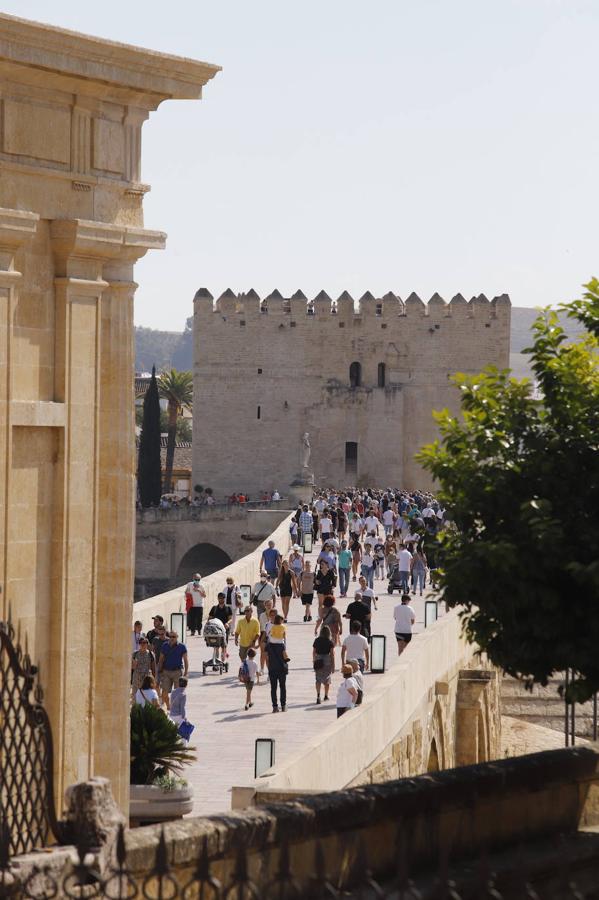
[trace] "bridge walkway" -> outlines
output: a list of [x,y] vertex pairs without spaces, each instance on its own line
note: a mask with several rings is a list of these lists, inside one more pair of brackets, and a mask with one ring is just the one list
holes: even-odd
[[[253,690],[254,707],[244,711],[245,688],[237,679],[239,664],[238,654],[232,640],[229,645],[230,672],[221,676],[211,672],[202,676],[202,661],[212,656],[202,638],[186,636],[190,665],[187,707],[188,719],[197,727],[190,742],[197,748],[198,761],[186,769],[185,776],[194,788],[194,815],[207,815],[225,811],[231,808],[231,786],[252,783],[254,771],[254,748],[256,738],[274,738],[277,765],[301,748],[301,744],[316,736],[336,717],[335,698],[341,676],[338,670],[333,676],[329,702],[316,705],[312,656],[315,621],[304,624],[302,602],[295,598],[291,603],[287,627],[288,652],[291,659],[287,681],[287,712],[273,715],[270,697],[270,686],[267,678]],[[399,601],[399,594],[387,595],[387,579],[374,581],[379,600],[378,611],[373,612],[372,633],[387,635],[387,670],[398,659],[394,634],[393,608]],[[424,598],[412,597],[416,618],[415,633],[424,629]],[[364,703],[368,703],[368,694],[382,675],[366,674]],[[357,583],[350,582],[348,601],[336,599],[342,615],[353,598]],[[312,554],[306,556],[314,565],[321,546],[317,542]],[[402,662],[408,662],[413,647],[409,645],[402,656]],[[336,662],[339,667],[341,649],[336,649]],[[344,620],[344,637],[347,633],[348,620]]]

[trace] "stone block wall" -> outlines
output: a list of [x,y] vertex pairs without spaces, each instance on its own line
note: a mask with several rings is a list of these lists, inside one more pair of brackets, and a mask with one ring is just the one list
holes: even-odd
[[202,85],[217,72],[216,67],[129,47],[0,14],[0,619],[11,617],[40,672],[54,734],[56,799],[60,810],[65,787],[95,774],[110,775],[117,799],[125,810],[128,802],[128,717],[130,622],[133,594],[134,483],[133,332],[134,263],[149,250],[163,248],[166,235],[143,228],[142,198],[149,187],[141,183],[141,125],[165,98],[200,96]]
[[[423,487],[431,482],[413,460],[414,454],[437,434],[431,411],[447,407],[458,410],[458,392],[449,380],[457,371],[474,374],[489,364],[509,366],[510,301],[506,294],[489,301],[482,295],[467,302],[459,295],[446,304],[437,294],[425,305],[414,293],[404,302],[391,293],[378,300],[366,293],[357,304],[345,293],[334,302],[323,291],[311,302],[300,292],[287,300],[276,291],[262,301],[254,291],[239,296],[228,291],[215,301],[205,289],[198,291],[194,301],[194,480],[209,481],[218,494],[238,490],[287,489],[300,469],[300,443],[303,432],[309,432],[312,451],[310,466],[319,485],[358,483],[365,485]],[[357,467],[355,473],[346,463],[347,442],[357,443]],[[350,372],[351,363],[360,363],[360,384],[352,386]]]

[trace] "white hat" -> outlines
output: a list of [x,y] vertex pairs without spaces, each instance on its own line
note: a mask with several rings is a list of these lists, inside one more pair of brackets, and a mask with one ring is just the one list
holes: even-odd
[[201,580],[201,574],[199,573],[195,573],[193,577],[194,580]]
[[294,544],[292,549],[295,550],[301,550],[301,549],[300,545],[296,544]]

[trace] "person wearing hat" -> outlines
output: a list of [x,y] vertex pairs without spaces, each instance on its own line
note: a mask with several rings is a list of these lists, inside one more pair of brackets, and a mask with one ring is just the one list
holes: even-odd
[[164,618],[160,615],[155,615],[152,617],[153,623],[153,627],[147,632],[147,636],[150,646],[151,646],[156,636],[158,630],[164,628]]
[[196,632],[201,635],[202,627],[204,600],[206,596],[206,592],[201,584],[201,577],[200,573],[195,573],[192,581],[187,584],[185,588],[187,619],[188,630],[194,636]]

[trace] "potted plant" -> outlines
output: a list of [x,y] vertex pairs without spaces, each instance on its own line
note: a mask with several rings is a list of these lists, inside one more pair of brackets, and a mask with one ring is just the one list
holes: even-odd
[[130,819],[132,824],[147,824],[179,818],[193,810],[193,789],[180,776],[183,766],[196,760],[195,750],[187,745],[179,734],[177,725],[169,719],[161,709],[147,703],[143,706],[136,704],[131,709],[130,758]]

